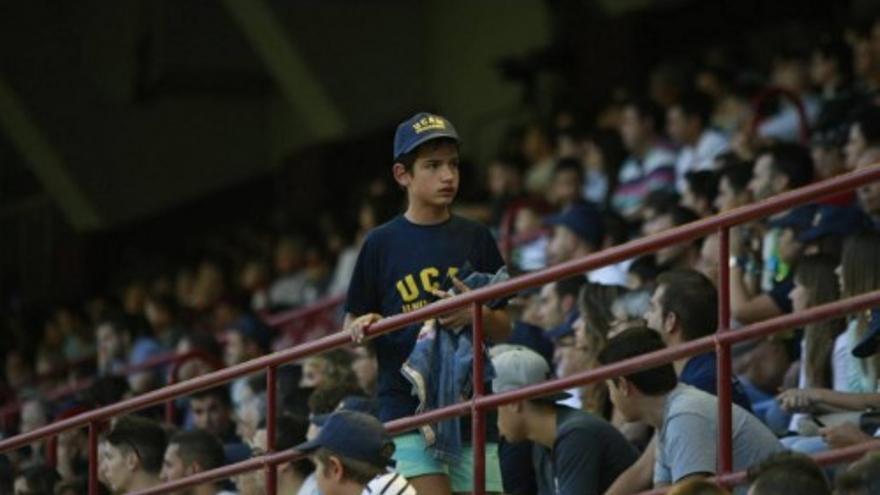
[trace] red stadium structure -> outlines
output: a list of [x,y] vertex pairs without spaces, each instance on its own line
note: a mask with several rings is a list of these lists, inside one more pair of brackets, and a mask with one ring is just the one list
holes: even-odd
[[[731,430],[731,369],[730,348],[732,344],[769,335],[793,327],[880,306],[880,291],[875,291],[743,327],[735,331],[730,330],[729,289],[729,266],[722,262],[719,266],[719,327],[716,334],[680,345],[559,379],[549,381],[506,393],[484,396],[481,381],[475,381],[473,400],[386,423],[390,432],[405,431],[426,423],[470,413],[473,421],[474,469],[474,494],[484,494],[485,411],[500,405],[611,378],[714,349],[718,355],[718,479],[725,484],[742,483],[745,473],[732,473]],[[721,235],[719,260],[728,260],[728,228],[765,217],[793,207],[847,191],[880,179],[880,166],[874,166],[782,194],[773,198],[637,240],[550,268],[457,296],[411,312],[386,318],[368,328],[367,336],[383,334],[470,305],[474,312],[473,341],[483,343],[481,319],[482,302],[630,258],[665,247],[717,232]],[[267,373],[267,420],[268,454],[140,491],[139,495],[164,493],[260,468],[266,469],[267,494],[276,493],[275,465],[292,460],[300,454],[293,451],[273,452],[275,425],[277,367],[301,358],[349,344],[350,336],[340,332],[180,383],[173,384],[128,400],[77,415],[24,434],[0,441],[0,452],[50,438],[69,429],[89,426],[89,494],[97,494],[97,448],[99,425],[110,418],[154,405],[263,370]],[[816,457],[821,464],[831,464],[856,458],[865,452],[880,447],[878,441],[825,453]],[[475,345],[474,377],[482,376],[483,358],[482,345]],[[661,493],[665,490],[656,490],[648,493]]]

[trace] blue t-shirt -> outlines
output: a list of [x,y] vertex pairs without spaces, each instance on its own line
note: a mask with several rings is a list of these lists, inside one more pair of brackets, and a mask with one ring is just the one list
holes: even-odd
[[[349,287],[345,307],[346,312],[356,316],[374,312],[386,317],[422,308],[437,299],[428,291],[433,287],[440,287],[451,274],[455,274],[468,262],[476,272],[496,273],[504,264],[495,241],[487,227],[454,215],[443,223],[432,225],[413,224],[402,215],[369,232],[359,254]],[[416,324],[376,337],[373,341],[378,363],[377,393],[379,401],[379,420],[388,421],[414,414],[419,401],[411,392],[412,386],[399,371],[412,351],[421,325]],[[487,421],[490,430],[494,429],[493,421]]]
[[[679,379],[680,382],[691,386],[713,395],[717,395],[717,357],[714,351],[690,357],[682,370]],[[749,399],[737,377],[733,374],[731,383],[732,391],[731,397],[733,402],[749,412],[752,412],[751,403]]]

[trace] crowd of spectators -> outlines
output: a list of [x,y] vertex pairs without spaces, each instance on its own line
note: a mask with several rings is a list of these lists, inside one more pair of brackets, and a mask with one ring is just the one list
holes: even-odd
[[[880,17],[865,23],[818,34],[799,50],[774,53],[769,67],[732,67],[720,56],[689,71],[683,83],[669,92],[616,95],[595,115],[563,107],[546,120],[513,127],[496,157],[484,166],[486,201],[457,204],[452,211],[488,224],[502,249],[511,275],[542,269],[852,171],[880,165]],[[366,234],[399,213],[403,197],[378,185],[367,190],[357,215],[357,231],[344,236],[331,225],[318,226],[321,236],[275,235],[222,260],[214,256],[154,277],[138,277],[107,293],[50,308],[38,322],[8,317],[2,389],[4,437],[31,431],[55,421],[227,366],[239,364],[290,345],[290,337],[265,324],[267,315],[345,294]],[[718,266],[729,263],[732,328],[880,289],[880,182],[731,229],[728,259],[719,259],[718,235],[690,241],[514,295],[507,308],[512,326],[509,339],[491,350],[497,392],[576,373],[709,335],[717,329]],[[716,354],[707,353],[552,396],[501,406],[497,417],[505,494],[634,493],[654,485],[673,484],[675,494],[728,493],[700,478],[716,472],[714,435],[694,435],[693,431],[716,431]],[[734,347],[733,468],[750,470],[750,493],[832,493],[876,493],[880,484],[880,459],[875,454],[836,470],[819,468],[805,455],[867,442],[879,435],[880,379],[880,311],[870,311],[805,326]],[[148,487],[261,454],[266,448],[266,377],[261,373],[176,400],[172,424],[159,407],[103,424],[99,475],[102,488],[116,494]],[[378,356],[368,341],[280,367],[276,449],[317,441],[313,458],[277,466],[280,493],[315,494],[335,472],[339,482],[365,485],[383,472],[326,448],[335,440],[323,427],[371,429],[367,416],[376,413]],[[0,493],[86,494],[87,431],[71,429],[51,443],[38,442],[1,456]],[[187,494],[263,494],[263,470],[192,488]],[[754,108],[737,75],[763,73],[764,86],[778,88],[794,98]],[[160,356],[199,350],[199,357],[179,365],[143,365]]]

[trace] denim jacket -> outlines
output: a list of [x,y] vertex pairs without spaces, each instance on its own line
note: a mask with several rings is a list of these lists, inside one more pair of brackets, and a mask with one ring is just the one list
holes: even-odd
[[[473,346],[470,333],[460,331],[464,328],[450,329],[442,328],[436,318],[425,322],[421,329],[412,352],[400,371],[413,386],[413,394],[420,398],[416,413],[439,408],[469,399],[473,392],[472,382]],[[461,430],[459,418],[452,418],[433,425],[424,425],[420,429],[430,453],[437,459],[446,462],[454,461],[461,452]],[[475,272],[466,277],[463,283],[473,289],[507,280],[509,275],[503,266],[495,275]],[[489,383],[494,377],[494,370],[491,365],[491,361],[487,358],[485,362],[483,381]],[[505,300],[494,300],[487,305],[493,307],[502,306]],[[485,343],[482,353],[486,356]]]

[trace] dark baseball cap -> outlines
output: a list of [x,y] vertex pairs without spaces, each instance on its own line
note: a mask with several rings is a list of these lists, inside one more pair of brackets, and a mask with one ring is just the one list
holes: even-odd
[[310,454],[321,448],[343,457],[365,462],[377,467],[383,468],[393,464],[392,457],[395,447],[392,439],[380,421],[374,417],[363,413],[343,410],[332,413],[325,421],[318,436],[312,440],[299,445],[293,448],[304,454]]
[[852,348],[852,355],[859,358],[865,358],[875,355],[880,349],[880,308],[875,308],[870,311],[870,319],[868,331],[863,339],[856,345]]
[[568,207],[560,213],[550,216],[545,219],[545,224],[553,226],[559,225],[567,228],[576,234],[579,238],[595,247],[600,247],[604,234],[604,227],[601,213],[595,205],[585,202],[577,202]]
[[825,205],[818,208],[814,215],[812,225],[799,233],[798,240],[802,242],[812,242],[818,239],[829,236],[845,237],[865,229],[870,226],[870,218],[859,208],[848,206]]
[[794,230],[795,232],[800,233],[810,228],[813,224],[815,215],[818,207],[814,204],[808,204],[793,208],[784,215],[774,219],[769,222],[770,227],[783,228],[789,228]]
[[449,120],[444,117],[430,113],[422,112],[413,116],[399,125],[395,131],[393,157],[396,161],[400,156],[413,150],[420,145],[431,140],[443,138],[453,139],[457,142],[460,141],[457,131]]

